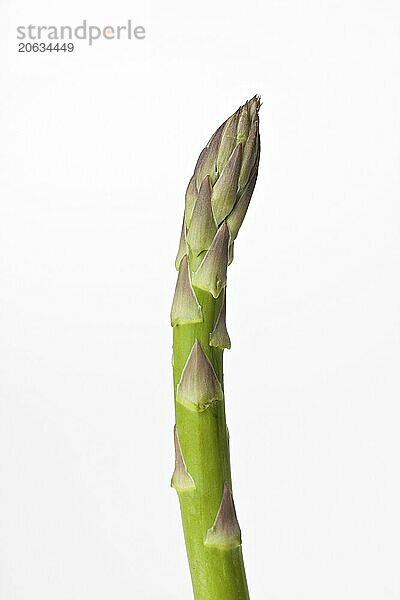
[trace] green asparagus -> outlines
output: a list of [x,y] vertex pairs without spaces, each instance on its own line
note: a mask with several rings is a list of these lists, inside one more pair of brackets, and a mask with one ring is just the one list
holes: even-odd
[[174,430],[175,452],[175,468],[171,483],[178,493],[195,600],[248,600],[249,596],[241,548],[241,534],[233,502],[229,450],[229,439],[226,425],[223,376],[223,350],[232,346],[226,327],[226,294],[227,268],[233,259],[233,245],[245,216],[256,182],[260,155],[259,118],[260,98],[256,96],[241,107],[219,127],[201,153],[186,192],[184,217],[176,263],[178,277],[171,312],[171,322],[173,329],[173,368],[176,424]]

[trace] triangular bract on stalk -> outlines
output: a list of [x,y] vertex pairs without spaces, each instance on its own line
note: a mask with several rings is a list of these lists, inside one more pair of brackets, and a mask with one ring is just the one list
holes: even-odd
[[224,296],[220,311],[218,316],[213,330],[210,335],[210,339],[209,344],[213,347],[217,347],[223,349],[227,349],[231,348],[231,341],[227,330],[226,323],[226,290],[223,291]]
[[196,340],[193,346],[182,373],[176,392],[176,401],[182,404],[191,410],[196,411],[202,411],[206,409],[213,403],[223,399],[223,391],[214,369],[198,340]]
[[231,491],[227,483],[224,484],[223,494],[220,506],[213,525],[207,532],[205,541],[205,545],[217,547],[222,549],[239,547],[241,544],[241,533],[237,518],[233,499]]
[[202,310],[191,284],[189,270],[188,259],[186,255],[181,260],[179,270],[171,311],[171,326],[190,324],[193,323],[200,323],[203,321]]
[[171,486],[179,492],[191,491],[195,489],[195,484],[193,479],[189,473],[183,456],[181,448],[176,425],[175,424],[174,431],[175,459],[175,466],[171,481]]

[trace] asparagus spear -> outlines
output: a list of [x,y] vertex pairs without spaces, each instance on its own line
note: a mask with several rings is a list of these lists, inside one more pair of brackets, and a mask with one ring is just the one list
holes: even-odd
[[200,155],[187,189],[183,224],[176,262],[178,277],[171,312],[171,323],[173,327],[173,366],[176,422],[174,431],[175,449],[175,468],[171,483],[178,493],[195,600],[245,600],[249,598],[241,548],[241,534],[236,515],[232,492],[228,433],[226,425],[223,380],[223,351],[231,345],[226,326],[226,291],[227,267],[233,259],[233,244],[243,221],[256,183],[260,150],[258,114],[261,100],[256,96],[242,106],[218,128]]

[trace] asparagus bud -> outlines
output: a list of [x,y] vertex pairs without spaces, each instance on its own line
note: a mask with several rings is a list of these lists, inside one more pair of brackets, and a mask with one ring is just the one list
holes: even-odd
[[258,113],[260,106],[260,97],[256,96],[241,107],[217,130],[201,153],[197,162],[194,173],[189,183],[186,194],[185,215],[186,230],[189,228],[194,208],[199,196],[199,191],[204,180],[207,176],[212,190],[212,204],[215,220],[218,226],[226,218],[242,195],[244,189],[253,176],[254,180],[253,190],[257,174],[260,148],[259,139],[259,124]]

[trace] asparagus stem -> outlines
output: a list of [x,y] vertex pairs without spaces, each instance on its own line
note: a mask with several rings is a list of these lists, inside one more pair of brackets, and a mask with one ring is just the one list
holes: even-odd
[[241,535],[233,500],[228,435],[226,424],[223,376],[223,349],[231,347],[225,321],[226,309],[225,291],[227,268],[233,258],[233,243],[246,213],[257,177],[259,154],[258,113],[260,105],[259,98],[255,97],[237,110],[214,134],[200,156],[187,190],[184,221],[176,264],[179,272],[171,314],[171,323],[173,327],[173,367],[175,402],[175,469],[171,483],[178,493],[195,600],[249,600],[241,547]]

